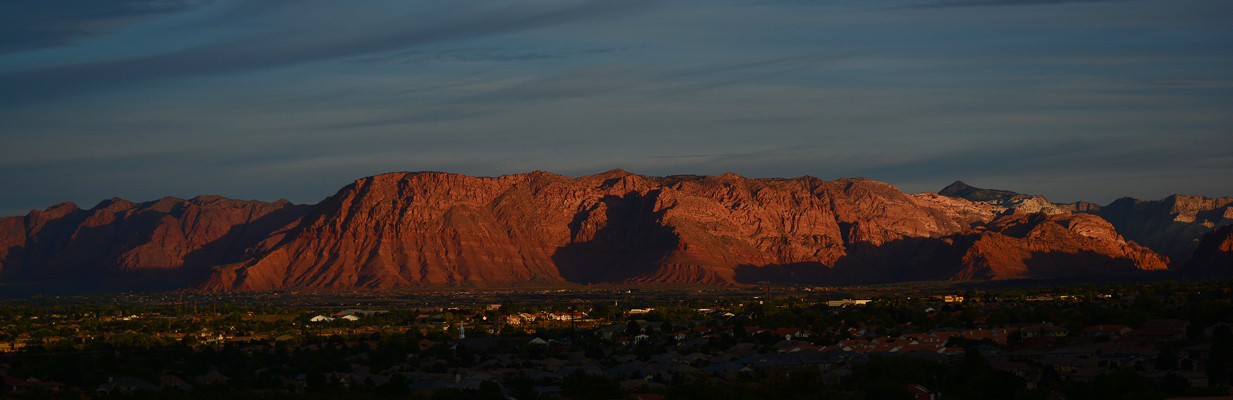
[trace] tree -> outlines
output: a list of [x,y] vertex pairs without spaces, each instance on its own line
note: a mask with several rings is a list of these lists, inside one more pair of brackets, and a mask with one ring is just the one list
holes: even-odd
[[627,327],[625,332],[628,337],[632,340],[636,336],[641,334],[642,332],[641,328],[636,320],[631,320],[627,323]]
[[480,399],[487,400],[502,400],[506,397],[502,394],[502,389],[498,383],[492,381],[484,380],[480,385],[478,390],[479,394],[478,395]]
[[1230,381],[1230,376],[1233,371],[1233,330],[1228,325],[1222,324],[1216,327],[1213,332],[1212,348],[1211,349],[1208,364],[1208,373],[1213,385]]
[[1176,354],[1173,349],[1165,348],[1157,354],[1155,368],[1158,370],[1173,370],[1178,368],[1178,359]]

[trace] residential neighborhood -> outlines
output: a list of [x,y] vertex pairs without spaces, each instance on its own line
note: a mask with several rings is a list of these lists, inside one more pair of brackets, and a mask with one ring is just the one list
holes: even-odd
[[640,304],[625,309],[610,303],[540,306],[507,301],[466,307],[269,309],[245,312],[241,304],[224,307],[227,313],[173,313],[164,308],[132,306],[122,310],[100,305],[4,307],[0,373],[5,378],[3,395],[12,398],[196,398],[222,395],[245,398],[383,398],[604,399],[785,398],[879,399],[884,398],[985,398],[1034,399],[1166,398],[1228,396],[1233,369],[1233,316],[1227,282],[1184,283],[1168,282],[1135,286],[1052,288],[1068,294],[969,291],[958,295],[831,300],[801,290],[775,298],[760,295],[709,304]]

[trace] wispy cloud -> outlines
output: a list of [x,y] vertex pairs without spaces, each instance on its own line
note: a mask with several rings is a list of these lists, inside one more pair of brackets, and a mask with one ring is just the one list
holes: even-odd
[[106,62],[69,65],[0,75],[0,103],[37,101],[87,91],[128,86],[153,79],[225,74],[339,58],[450,41],[469,39],[521,31],[638,11],[650,6],[655,0],[596,0],[583,3],[551,7],[511,6],[484,10],[462,9],[440,9],[441,14],[418,21],[384,21],[376,26],[338,26],[340,33],[327,26],[299,26],[289,31],[267,32],[164,54]]
[[1088,3],[1111,2],[1130,1],[1128,0],[936,0],[927,2],[911,4],[897,7],[895,8],[939,8],[962,7],[979,7],[1002,6],[1028,6],[1051,5],[1074,3]]
[[36,1],[9,1],[0,3],[0,54],[67,45],[78,39],[110,32],[132,23],[148,18],[185,11],[191,8],[209,3],[209,0],[40,0]]
[[410,64],[432,62],[491,62],[548,60],[569,58],[570,54],[521,51],[494,46],[486,47],[470,47],[444,50],[432,52],[420,50],[413,50],[401,51],[389,54],[380,54],[360,57],[354,61],[365,64]]

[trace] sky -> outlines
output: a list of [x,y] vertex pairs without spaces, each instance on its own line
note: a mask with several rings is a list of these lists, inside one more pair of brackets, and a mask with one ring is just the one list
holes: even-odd
[[1103,204],[1124,196],[1155,200],[1176,193],[1214,197],[1233,196],[1233,1],[1225,0],[531,0],[328,0],[44,0],[0,3],[0,216],[21,215],[68,200],[88,209],[113,196],[135,201],[212,194],[241,199],[316,203],[357,179],[385,172],[432,170],[490,177],[539,170],[575,177],[619,168],[645,175],[736,173],[748,177],[869,177],[910,192],[937,191],[957,179],[974,186],[1044,195],[1056,202],[1088,201]]

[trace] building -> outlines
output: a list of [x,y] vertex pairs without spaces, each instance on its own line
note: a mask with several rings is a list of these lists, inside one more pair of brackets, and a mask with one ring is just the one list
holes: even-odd
[[862,300],[844,299],[842,300],[832,300],[827,302],[828,306],[833,307],[845,307],[851,305],[863,305],[868,304],[872,300]]

